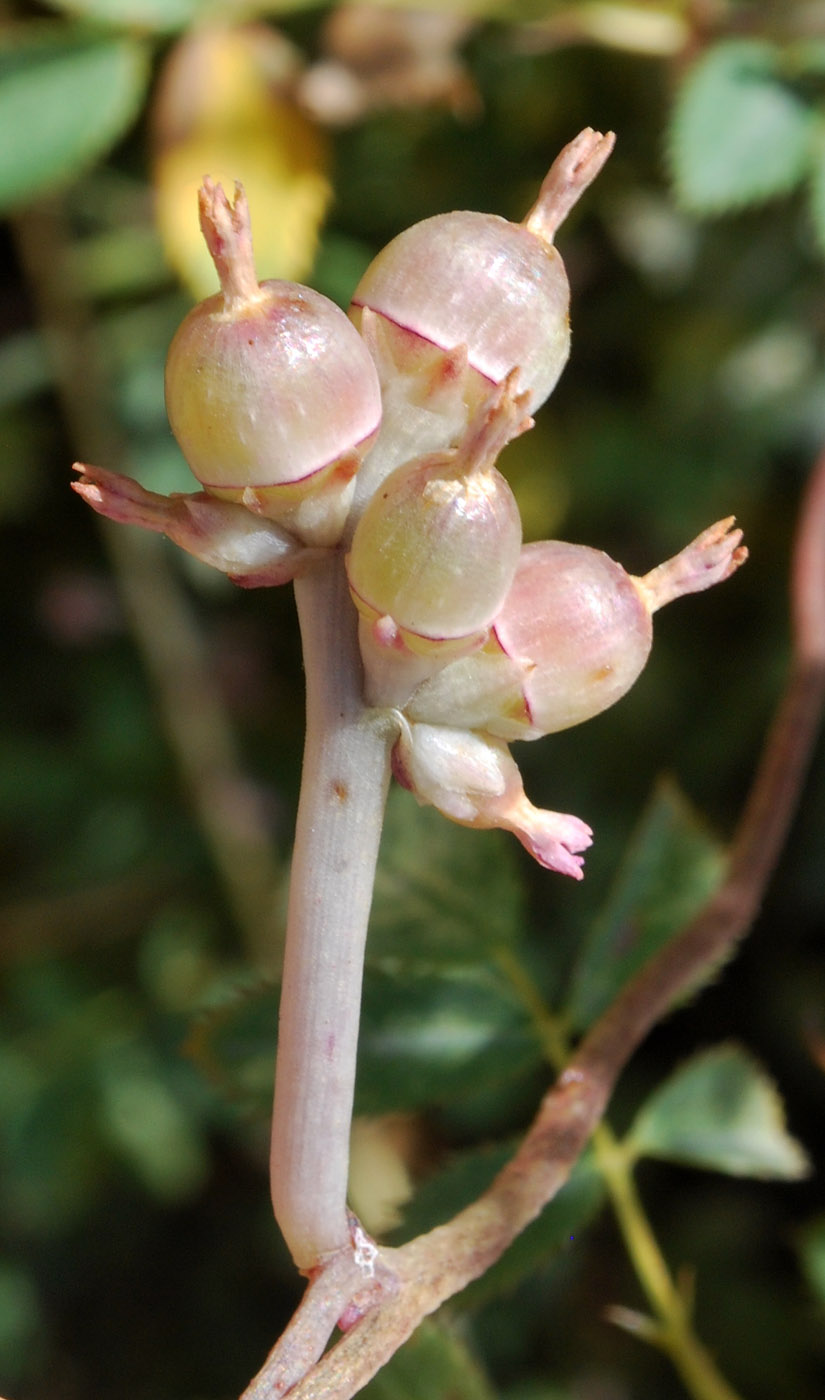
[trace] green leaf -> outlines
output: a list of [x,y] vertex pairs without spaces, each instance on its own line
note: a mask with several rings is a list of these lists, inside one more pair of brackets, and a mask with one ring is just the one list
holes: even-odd
[[33,33],[11,30],[0,47],[0,130],[6,134],[0,146],[0,210],[12,207],[68,183],[103,154],[124,134],[138,112],[148,79],[148,49],[132,38],[102,39],[79,35],[61,25],[38,29]]
[[262,979],[254,984],[225,989],[219,1001],[195,1019],[190,1029],[184,1048],[186,1054],[220,1097],[250,1114],[264,1116],[270,1112],[277,1036],[279,988],[274,982]]
[[411,1201],[404,1207],[403,1222],[393,1236],[392,1244],[403,1243],[434,1228],[452,1218],[486,1191],[497,1174],[518,1149],[518,1139],[455,1152],[446,1164],[419,1184]]
[[477,1361],[472,1357],[464,1343],[441,1321],[426,1320],[363,1391],[366,1400],[494,1400],[494,1392]]
[[368,964],[365,975],[356,1092],[357,1112],[374,1114],[444,1103],[493,1084],[505,1083],[539,1066],[543,1057],[541,1041],[530,1014],[507,980],[494,970],[478,966],[443,967],[389,959],[378,965]]
[[106,1141],[129,1165],[148,1190],[162,1200],[172,1203],[191,1197],[202,1184],[207,1172],[207,1157],[199,1126],[174,1091],[162,1059],[136,1037],[131,1043],[109,1047],[101,1057],[97,1072],[101,1126]]
[[758,1064],[739,1046],[725,1044],[692,1057],[652,1094],[635,1119],[627,1140],[635,1155],[654,1157],[739,1176],[789,1180],[801,1179],[809,1169],[805,1151],[786,1131],[781,1099],[772,1081]]
[[771,43],[758,39],[730,39],[714,45],[688,72],[674,106],[669,140],[671,168],[678,199],[687,209],[703,215],[724,212],[789,192],[807,172],[815,120],[811,108],[782,80],[781,53]]
[[[204,17],[204,12],[210,7],[202,0],[47,0],[52,9],[88,20],[152,32],[172,32],[182,28],[198,16]],[[218,5],[213,5],[213,9],[218,10]]]
[[[355,1112],[377,1114],[449,1102],[494,1085],[505,1084],[542,1065],[542,1046],[532,1019],[507,979],[493,970],[477,966],[439,967],[400,960],[386,961],[365,968],[358,1056]],[[227,992],[223,1001],[200,1016],[189,1034],[185,1051],[224,1099],[256,1114],[269,1112],[277,1037],[278,988],[269,981]]]
[[652,955],[669,942],[715,891],[725,871],[724,849],[710,835],[679,791],[671,783],[658,784],[626,851],[616,882],[583,948],[573,978],[568,1014],[576,1030],[585,1028],[596,1019],[624,985]]
[[495,948],[515,942],[521,935],[526,917],[514,843],[499,832],[470,831],[446,820],[434,809],[419,806],[410,794],[395,786],[390,792],[375,888],[368,947],[370,955],[412,955],[440,961],[488,961]]

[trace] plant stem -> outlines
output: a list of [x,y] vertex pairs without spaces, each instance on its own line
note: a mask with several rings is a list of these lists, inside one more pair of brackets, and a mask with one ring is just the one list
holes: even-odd
[[738,1400],[737,1395],[720,1373],[693,1329],[686,1300],[673,1280],[640,1200],[632,1172],[632,1162],[606,1123],[602,1122],[595,1130],[593,1140],[597,1160],[629,1255],[639,1280],[660,1324],[651,1338],[666,1352],[694,1400]]
[[[608,1124],[603,1120],[592,1133],[594,1150],[629,1257],[659,1324],[649,1336],[668,1356],[694,1400],[738,1400],[737,1396],[720,1373],[694,1331],[685,1298],[675,1284],[645,1212],[633,1176],[633,1160],[617,1140]],[[571,1057],[571,1047],[561,1018],[552,1014],[522,966],[509,950],[502,950],[498,960],[533,1017],[541,1036],[548,1062],[560,1073]]]
[[[423,1318],[485,1271],[559,1190],[602,1117],[617,1077],[645,1034],[705,971],[733,952],[759,904],[797,801],[825,702],[825,456],[823,452],[807,492],[796,542],[794,568],[794,661],[778,719],[771,730],[746,809],[738,826],[728,878],[701,912],[624,987],[587,1035],[545,1099],[519,1150],[484,1195],[450,1221],[396,1250],[381,1250],[398,1284],[321,1358],[317,1334],[326,1330],[297,1315],[295,1325],[315,1333],[303,1353],[290,1326],[244,1394],[247,1400],[275,1400],[289,1390],[291,1400],[350,1400],[396,1352]],[[340,1315],[349,1299],[344,1285],[331,1308],[325,1294],[319,1298],[320,1313]],[[295,1381],[303,1358],[304,1377]]]
[[390,768],[389,756],[394,736],[386,720],[365,707],[355,608],[351,602],[340,552],[324,558],[294,584],[302,637],[307,694],[305,751],[291,877],[281,1001],[271,1149],[271,1190],[276,1218],[299,1269],[308,1270],[350,1242],[346,1197],[364,949]]

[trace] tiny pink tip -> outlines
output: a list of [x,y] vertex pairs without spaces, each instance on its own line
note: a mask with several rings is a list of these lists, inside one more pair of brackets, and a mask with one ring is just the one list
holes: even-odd
[[103,496],[99,487],[91,483],[77,482],[71,482],[72,489],[90,504],[94,506],[102,505],[103,501]]

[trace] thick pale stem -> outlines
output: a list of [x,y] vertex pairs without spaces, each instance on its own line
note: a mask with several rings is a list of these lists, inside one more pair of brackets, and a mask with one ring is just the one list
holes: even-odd
[[276,1218],[298,1267],[308,1271],[330,1254],[350,1244],[346,1197],[364,949],[389,773],[389,757],[393,733],[364,704],[355,610],[350,600],[341,554],[327,557],[295,582],[307,686],[307,722],[302,780],[292,867],[276,1068],[271,1157],[271,1191]]

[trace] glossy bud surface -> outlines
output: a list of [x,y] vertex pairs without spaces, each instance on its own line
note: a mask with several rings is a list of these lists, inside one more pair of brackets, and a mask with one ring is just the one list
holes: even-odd
[[365,273],[353,297],[354,316],[364,307],[444,350],[466,345],[470,367],[492,383],[499,383],[515,366],[519,368],[518,390],[527,394],[527,409],[532,412],[552,392],[569,354],[569,288],[563,262],[555,247],[524,227],[491,214],[461,211],[432,217],[401,233],[381,251]]
[[262,488],[301,481],[350,452],[362,453],[380,423],[380,394],[373,364],[362,341],[343,312],[320,293],[294,284],[276,281],[260,284],[260,298],[238,307],[228,306],[220,292],[190,311],[171,342],[166,369],[166,400],[171,427],[195,476],[208,489]]
[[483,651],[453,663],[418,688],[407,709],[412,718],[444,723],[446,717],[507,739],[533,738],[578,724],[610,706],[628,690],[644,667],[652,642],[651,614],[634,580],[605,553],[585,546],[553,541],[524,546],[510,591],[493,625],[491,640]]
[[345,314],[327,298],[308,288],[281,281],[256,282],[248,207],[240,186],[232,206],[221,188],[206,180],[200,192],[201,224],[222,288],[186,316],[169,347],[165,381],[167,410],[172,430],[193,473],[211,495],[237,502],[284,525],[307,544],[328,545],[338,540],[354,490],[354,476],[381,423],[381,397],[377,374],[369,351]]
[[439,641],[468,637],[487,628],[502,605],[517,566],[521,542],[521,524],[517,504],[508,483],[493,465],[500,448],[524,426],[523,400],[511,398],[509,381],[480,413],[459,448],[422,457],[396,468],[376,490],[357,526],[347,564],[350,587],[358,610],[367,617],[390,620],[414,646],[414,638]]

